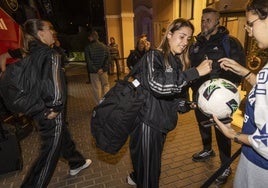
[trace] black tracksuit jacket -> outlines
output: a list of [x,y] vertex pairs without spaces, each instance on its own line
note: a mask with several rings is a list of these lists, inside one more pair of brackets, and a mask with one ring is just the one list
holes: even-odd
[[206,57],[209,59],[213,60],[212,68],[213,68],[211,73],[196,80],[192,82],[191,87],[193,91],[193,98],[195,101],[197,92],[200,86],[206,81],[212,78],[223,78],[228,80],[237,85],[239,85],[241,81],[241,76],[236,75],[230,71],[226,71],[220,68],[218,60],[224,57],[228,57],[227,54],[228,53],[230,54],[230,58],[236,61],[240,64],[244,66],[246,65],[246,61],[244,49],[240,43],[235,37],[229,36],[227,41],[230,45],[230,52],[225,52],[223,45],[223,39],[225,35],[229,35],[229,31],[224,27],[220,26],[217,33],[214,35],[210,36],[209,40],[200,34],[197,36],[196,41],[190,48],[190,55],[191,63],[193,67],[197,67]]
[[168,60],[171,66],[168,70],[163,64],[164,60],[164,56],[162,52],[158,50],[151,50],[143,56],[139,65],[142,65],[141,73],[137,75],[141,77],[137,80],[141,80],[144,91],[146,95],[146,101],[144,106],[140,112],[139,117],[141,121],[150,126],[164,133],[166,133],[172,130],[176,127],[178,116],[178,109],[180,98],[185,98],[187,95],[187,91],[185,90],[189,81],[196,79],[200,76],[199,75],[195,67],[182,72],[182,66],[181,62],[179,58],[171,54],[169,55]]
[[31,108],[29,115],[40,118],[40,117],[48,115],[51,108],[54,111],[58,112],[64,109],[64,105],[66,101],[66,86],[64,73],[61,66],[60,58],[61,58],[59,54],[48,46],[39,42],[32,42],[30,45],[30,54],[31,58],[29,60],[36,64],[35,69],[38,73],[39,77],[35,79],[37,79],[39,83],[39,96],[35,96],[39,98],[37,103],[33,106]]

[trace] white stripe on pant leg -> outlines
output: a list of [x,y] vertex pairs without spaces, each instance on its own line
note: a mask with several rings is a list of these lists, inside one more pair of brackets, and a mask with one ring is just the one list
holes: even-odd
[[144,187],[142,188],[149,188],[149,180],[150,162],[150,127],[143,123],[142,126],[142,131],[143,135],[142,142],[143,152],[144,170],[144,179],[143,183]]
[[53,142],[52,147],[46,159],[46,163],[44,168],[43,168],[37,183],[38,187],[42,187],[44,183],[44,181],[48,171],[48,167],[50,166],[52,156],[53,156],[59,143],[59,139],[61,134],[62,128],[62,114],[60,113],[55,119],[56,123],[55,127],[54,138]]

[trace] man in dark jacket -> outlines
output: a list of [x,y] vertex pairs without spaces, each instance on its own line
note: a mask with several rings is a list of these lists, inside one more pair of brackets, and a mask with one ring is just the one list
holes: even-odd
[[[204,59],[209,59],[213,60],[212,69],[211,73],[194,81],[191,86],[193,93],[193,100],[197,101],[197,93],[200,86],[206,81],[213,78],[222,78],[226,79],[230,81],[238,86],[241,81],[241,77],[229,71],[221,70],[218,60],[223,57],[228,57],[238,62],[245,67],[245,54],[243,48],[240,43],[236,38],[229,36],[229,31],[224,27],[219,25],[219,20],[220,16],[218,11],[214,9],[210,8],[205,8],[203,11],[201,23],[201,32],[196,38],[196,42],[191,46],[190,51],[190,56],[191,62],[194,67],[198,66]],[[200,122],[209,120],[209,117],[205,116],[197,107],[195,110],[195,115],[198,123],[203,145],[203,150],[197,153],[192,156],[192,160],[196,162],[203,161],[215,156],[215,154],[212,148],[212,137],[211,128],[205,128],[200,125]],[[226,137],[217,129],[215,129],[216,134],[216,138],[219,150],[220,159],[222,164],[229,160],[231,156],[231,141]],[[228,167],[221,176],[216,179],[216,184],[222,184],[226,183],[228,177],[231,173],[230,167]]]
[[110,87],[109,86],[107,70],[108,72],[108,64],[110,60],[110,54],[108,49],[106,45],[102,43],[98,40],[99,38],[98,33],[95,31],[91,31],[88,38],[90,42],[88,46],[85,49],[85,57],[87,65],[88,71],[90,75],[91,85],[92,83],[93,94],[96,104],[98,103],[105,93],[107,93]]

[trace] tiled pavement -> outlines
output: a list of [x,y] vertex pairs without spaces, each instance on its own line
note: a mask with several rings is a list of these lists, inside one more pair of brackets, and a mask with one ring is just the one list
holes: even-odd
[[[134,187],[127,185],[125,180],[127,175],[132,169],[128,146],[127,142],[117,155],[112,155],[105,153],[95,147],[94,142],[91,136],[89,128],[91,111],[93,107],[93,102],[91,98],[91,93],[90,84],[85,84],[88,80],[86,69],[84,64],[71,64],[66,68],[68,79],[68,116],[69,128],[78,149],[86,158],[90,158],[93,162],[90,167],[74,177],[70,176],[68,166],[63,160],[59,161],[52,179],[48,187],[51,188],[82,188],[86,187],[103,188],[129,188]],[[192,154],[198,151],[202,148],[196,121],[192,111],[186,114],[180,115],[176,129],[168,134],[162,157],[162,171],[160,181],[160,188],[179,188],[181,187],[194,188],[200,187],[204,181],[214,173],[220,165],[218,152],[214,132],[213,135],[213,147],[217,155],[209,161],[197,163],[191,160]],[[21,145],[23,156],[24,166],[22,171],[8,173],[0,176],[0,188],[18,188],[31,164],[38,154],[39,141],[38,134],[34,131],[26,138],[21,141]],[[237,158],[232,165],[233,173],[223,188],[228,188],[232,187],[232,183],[237,163]],[[233,143],[232,154],[240,147],[237,144]],[[111,84],[114,84],[115,76],[110,77]],[[209,187],[217,187],[215,184]]]

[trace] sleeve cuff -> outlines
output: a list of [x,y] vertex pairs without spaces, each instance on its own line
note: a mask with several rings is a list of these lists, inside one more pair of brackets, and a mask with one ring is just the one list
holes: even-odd
[[194,67],[192,68],[191,68],[187,70],[183,73],[185,73],[185,80],[188,82],[196,79],[199,78],[199,74],[196,68]]

